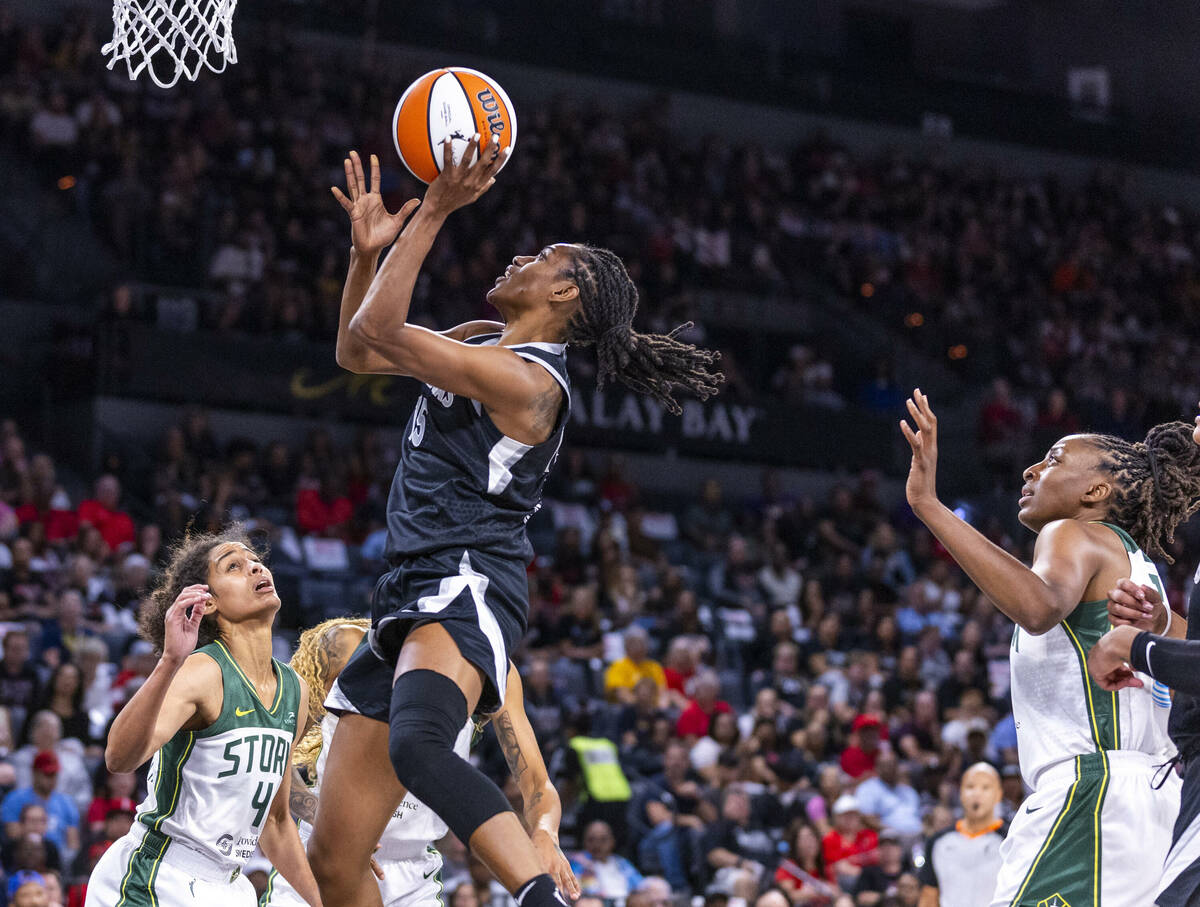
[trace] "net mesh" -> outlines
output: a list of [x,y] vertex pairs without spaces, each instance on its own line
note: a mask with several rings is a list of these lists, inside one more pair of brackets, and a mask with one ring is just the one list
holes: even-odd
[[218,74],[237,59],[231,23],[238,0],[113,0],[114,39],[102,48],[102,53],[109,57],[107,67],[112,70],[119,61],[125,61],[131,79],[135,79],[145,70],[156,84],[164,88],[172,87],[183,75],[194,81],[203,66]]

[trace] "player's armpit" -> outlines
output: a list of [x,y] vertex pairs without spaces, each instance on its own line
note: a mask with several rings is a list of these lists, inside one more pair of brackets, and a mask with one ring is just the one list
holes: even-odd
[[1089,584],[1104,567],[1107,550],[1098,543],[1085,526],[1076,520],[1065,519],[1049,523],[1039,533],[1035,547],[1032,570],[1044,583],[1047,592],[1036,605],[1042,613],[1030,615],[1029,625],[1021,621],[1023,627],[1035,634],[1047,631],[1067,617],[1080,601],[1084,600]]

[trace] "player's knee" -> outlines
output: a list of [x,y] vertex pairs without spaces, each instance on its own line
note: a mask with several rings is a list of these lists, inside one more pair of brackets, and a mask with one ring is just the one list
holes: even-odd
[[445,765],[447,760],[455,758],[454,742],[466,719],[466,700],[459,688],[447,677],[428,670],[416,670],[400,675],[393,689],[390,719],[389,756],[397,777],[404,786],[420,798],[425,779]]
[[326,892],[341,889],[352,883],[351,872],[352,864],[344,853],[340,853],[320,836],[315,833],[308,843],[307,852],[308,860],[315,879],[322,892]]

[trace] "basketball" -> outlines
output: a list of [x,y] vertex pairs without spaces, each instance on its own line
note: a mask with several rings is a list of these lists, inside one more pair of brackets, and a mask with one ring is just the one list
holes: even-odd
[[459,163],[473,134],[480,133],[482,143],[488,143],[494,134],[499,140],[495,153],[515,147],[517,128],[516,115],[507,94],[496,81],[477,71],[460,66],[434,70],[420,77],[407,88],[396,106],[393,121],[393,137],[398,155],[409,171],[418,179],[426,183],[431,183],[442,169],[443,157],[442,146],[447,137],[451,138],[454,163]]

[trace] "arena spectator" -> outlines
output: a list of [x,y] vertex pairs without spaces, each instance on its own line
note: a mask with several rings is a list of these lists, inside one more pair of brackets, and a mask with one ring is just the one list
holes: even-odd
[[787,836],[789,850],[776,870],[774,879],[793,905],[814,905],[830,902],[838,890],[828,880],[821,839],[812,825],[803,820],[794,820]]
[[25,803],[20,811],[19,818],[15,832],[7,832],[7,839],[3,847],[0,847],[0,863],[9,875],[16,871],[16,842],[31,836],[47,839],[45,843],[47,868],[58,870],[62,868],[62,859],[58,846],[51,840],[47,838],[49,827],[49,817],[45,805],[39,802],[33,801]]
[[711,721],[715,715],[720,713],[733,714],[730,704],[718,698],[720,693],[720,680],[714,672],[697,673],[692,685],[692,698],[680,715],[676,727],[676,734],[682,738],[699,738],[708,734]]
[[887,902],[898,894],[899,880],[902,874],[912,870],[911,860],[906,852],[901,837],[894,832],[885,830],[879,835],[879,862],[864,867],[858,878],[854,890],[856,907],[876,907]]
[[899,760],[896,754],[889,750],[879,752],[875,765],[875,775],[864,780],[855,790],[855,798],[863,815],[875,817],[881,829],[889,831],[908,839],[918,837],[922,830],[920,798],[915,789],[903,778]]
[[72,856],[78,851],[80,844],[80,821],[79,812],[73,800],[55,789],[59,772],[59,760],[53,750],[43,750],[33,759],[32,784],[27,787],[18,787],[7,794],[0,803],[0,818],[5,824],[6,835],[11,839],[20,839],[21,812],[27,804],[41,805],[49,819],[45,837],[64,853]]
[[757,886],[776,862],[776,846],[766,830],[751,821],[752,814],[750,796],[738,787],[729,787],[724,790],[721,805],[721,818],[709,826],[702,845],[706,855],[705,859],[719,885],[728,886],[735,891]]
[[878,758],[882,751],[880,741],[883,729],[880,720],[872,715],[861,714],[856,716],[851,726],[852,741],[841,754],[840,761],[842,770],[853,780],[858,780],[875,771]]
[[822,846],[828,879],[848,891],[854,890],[863,868],[878,861],[878,833],[864,824],[858,803],[852,794],[844,794],[832,805],[832,829],[823,837]]
[[634,700],[634,688],[642,678],[647,678],[653,681],[657,689],[665,692],[666,680],[662,665],[649,656],[649,636],[641,627],[632,626],[623,633],[624,655],[612,663],[605,672],[604,686],[606,695],[612,700],[624,704],[632,704]]
[[117,552],[125,546],[132,546],[135,540],[134,524],[129,514],[119,509],[121,494],[121,487],[116,475],[103,475],[96,481],[94,498],[81,502],[78,511],[78,516],[81,527],[89,525],[95,527],[100,533],[109,551]]
[[624,899],[643,881],[643,877],[629,860],[614,853],[616,841],[612,830],[605,822],[596,821],[589,824],[583,834],[584,849],[571,856],[571,865],[585,894],[607,899]]

